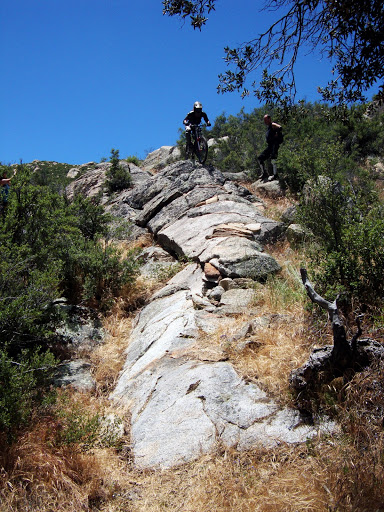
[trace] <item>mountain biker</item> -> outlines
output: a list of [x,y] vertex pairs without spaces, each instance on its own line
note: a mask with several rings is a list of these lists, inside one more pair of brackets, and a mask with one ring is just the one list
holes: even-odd
[[198,100],[194,104],[193,110],[189,112],[183,121],[183,124],[186,126],[185,131],[187,145],[190,149],[192,145],[191,138],[191,125],[199,125],[202,119],[206,122],[207,126],[211,126],[211,124],[206,113],[202,109],[202,105]]
[[[258,159],[261,171],[261,179],[265,180],[277,178],[277,172],[276,159],[278,155],[278,151],[279,147],[283,140],[282,129],[281,125],[274,122],[273,123],[270,115],[266,114],[263,119],[266,126],[267,126],[266,137],[267,147],[258,157]],[[264,162],[269,159],[271,159],[273,170],[273,175],[269,177],[268,168],[264,164]]]

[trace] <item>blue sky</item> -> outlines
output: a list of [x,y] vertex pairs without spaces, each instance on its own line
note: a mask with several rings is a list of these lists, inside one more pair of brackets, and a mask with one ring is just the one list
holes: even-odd
[[[0,84],[0,161],[4,163],[30,162],[35,159],[79,164],[109,158],[111,148],[119,149],[121,159],[133,154],[142,159],[149,152],[163,145],[174,145],[183,119],[196,100],[201,101],[212,122],[221,113],[236,115],[242,107],[248,112],[259,106],[253,96],[242,100],[238,93],[217,94],[218,74],[226,69],[223,59],[225,45],[234,46],[250,39],[269,26],[271,14],[259,11],[264,2],[252,0],[217,0],[217,8],[202,31],[194,31],[187,21],[184,25],[178,19],[162,16],[162,0],[0,0],[0,58],[2,77]],[[300,58],[297,74],[299,97],[312,101],[317,100],[316,85],[325,84],[330,65],[312,55]]]

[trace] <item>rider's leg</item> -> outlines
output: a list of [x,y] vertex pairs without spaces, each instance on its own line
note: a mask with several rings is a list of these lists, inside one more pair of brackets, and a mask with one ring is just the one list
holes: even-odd
[[191,130],[190,126],[187,126],[185,130],[186,141],[187,151],[191,152],[192,150],[191,132]]

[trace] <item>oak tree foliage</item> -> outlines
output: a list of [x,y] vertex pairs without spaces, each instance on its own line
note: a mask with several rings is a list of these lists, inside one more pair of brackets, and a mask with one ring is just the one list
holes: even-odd
[[[264,9],[275,13],[276,19],[264,32],[235,48],[225,47],[225,60],[230,69],[219,75],[218,92],[239,91],[244,96],[249,94],[246,84],[247,77],[258,69],[262,71],[261,81],[252,83],[253,93],[262,101],[272,104],[282,102],[289,105],[295,99],[296,86],[294,69],[300,50],[307,54],[315,51],[330,61],[332,68],[332,79],[323,87],[318,88],[324,100],[340,103],[360,101],[364,99],[364,93],[373,86],[377,86],[379,99],[384,98],[384,21],[382,0],[265,0]],[[183,19],[189,18],[192,26],[201,30],[208,20],[207,15],[215,8],[216,0],[163,0],[163,13],[170,16],[177,16]]]

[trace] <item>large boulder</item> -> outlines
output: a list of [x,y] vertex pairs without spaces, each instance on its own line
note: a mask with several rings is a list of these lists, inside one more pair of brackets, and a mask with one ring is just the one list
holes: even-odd
[[[161,290],[157,293],[137,318],[126,353],[126,363],[111,398],[124,406],[130,408],[131,418],[132,449],[136,465],[141,468],[167,468],[196,459],[202,454],[214,449],[218,442],[227,447],[235,446],[245,449],[255,445],[274,446],[281,442],[301,442],[318,434],[319,427],[303,424],[299,414],[292,409],[282,408],[259,387],[243,380],[224,356],[201,345],[201,329],[211,334],[213,328],[224,325],[227,317],[217,312],[199,309],[204,306],[204,274],[199,265],[191,264],[176,276]],[[249,308],[252,290],[239,289],[223,293],[222,308],[238,307]],[[195,298],[201,298],[201,306],[196,308]],[[329,424],[320,427],[328,428]]]
[[180,149],[176,146],[162,146],[162,147],[153,151],[149,153],[145,159],[142,164],[143,169],[152,171],[153,170],[157,170],[163,168],[176,160],[180,160],[181,154]]
[[[138,467],[145,468],[167,468],[190,461],[211,450],[219,443],[228,447],[248,448],[256,445],[273,446],[281,442],[302,442],[318,433],[317,427],[303,423],[296,410],[281,407],[256,385],[243,380],[228,361],[223,347],[207,343],[207,337],[230,321],[232,316],[255,312],[254,280],[265,280],[269,274],[279,271],[279,264],[265,250],[265,245],[279,238],[285,226],[264,216],[261,201],[248,190],[225,177],[217,168],[181,161],[161,170],[125,194],[123,202],[132,211],[137,225],[151,232],[162,249],[182,260],[192,261],[155,294],[137,316],[126,352],[126,361],[111,398],[130,410],[133,456]],[[152,248],[145,258],[157,252]]]
[[[103,162],[91,166],[85,167],[85,172],[66,187],[66,195],[71,201],[77,193],[87,197],[92,197],[104,193],[104,185],[106,178],[106,173],[111,164],[108,162]],[[121,160],[118,164],[130,173],[132,180],[131,189],[145,184],[152,175],[148,172],[131,163]],[[124,201],[125,196],[129,189],[115,196],[113,203],[120,203]],[[104,194],[102,201],[105,204],[109,202],[109,197]]]
[[103,190],[103,185],[105,181],[105,174],[110,165],[109,163],[100,163],[93,168],[87,171],[69,184],[66,188],[66,195],[71,202],[77,193],[90,198],[99,195]]
[[263,279],[270,273],[278,271],[280,267],[271,256],[264,253],[263,244],[277,239],[283,231],[283,224],[267,218],[262,214],[260,208],[261,202],[245,188],[230,181],[216,168],[197,165],[189,161],[182,161],[169,166],[150,178],[145,184],[138,186],[123,199],[128,206],[139,212],[136,217],[136,223],[143,228],[149,229],[156,237],[158,243],[169,252],[183,258],[196,260],[203,264],[210,263],[221,272],[222,277],[250,277],[254,279]]

